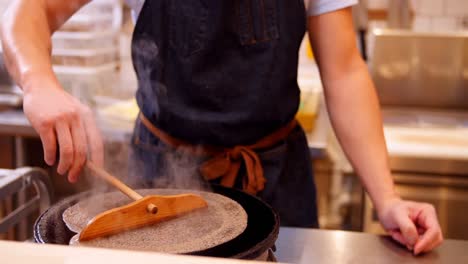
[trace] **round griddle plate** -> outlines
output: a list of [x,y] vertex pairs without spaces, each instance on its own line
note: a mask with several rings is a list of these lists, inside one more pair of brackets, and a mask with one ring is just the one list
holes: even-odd
[[[261,256],[267,250],[273,247],[279,232],[279,218],[275,211],[267,204],[258,198],[235,189],[229,188],[214,184],[211,187],[214,193],[220,194],[238,202],[248,214],[248,222],[247,227],[243,233],[235,238],[227,242],[209,249],[187,253],[190,255],[245,259],[255,259]],[[38,243],[44,243],[68,245],[70,240],[75,233],[69,230],[63,221],[62,215],[65,210],[77,203],[77,202],[93,195],[91,192],[83,192],[67,198],[57,203],[52,206],[39,216],[34,225],[34,240]]]
[[[86,246],[139,250],[145,250],[172,253],[186,253],[206,250],[231,240],[243,233],[247,226],[247,214],[241,205],[225,196],[213,193],[170,189],[147,189],[137,191],[143,195],[171,195],[191,192],[200,195],[208,202],[208,208],[202,209],[177,218],[150,226],[124,232],[112,236],[79,243],[76,235],[70,242],[71,246],[79,244]],[[94,196],[81,201],[65,210],[62,218],[70,230],[79,233],[93,217],[100,213],[110,209],[130,203],[130,199],[118,192],[114,192]]]

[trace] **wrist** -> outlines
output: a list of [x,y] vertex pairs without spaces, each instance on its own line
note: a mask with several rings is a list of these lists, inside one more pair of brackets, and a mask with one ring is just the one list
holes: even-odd
[[389,190],[389,191],[381,193],[378,194],[377,197],[373,198],[373,203],[379,215],[381,214],[386,210],[384,209],[390,207],[388,206],[403,199],[393,190]]
[[60,87],[59,83],[54,74],[52,70],[45,69],[43,70],[28,70],[24,71],[21,75],[20,87],[21,87],[25,95],[33,92],[38,89],[42,90],[47,89],[55,89]]
[[365,174],[363,173],[359,174],[362,181],[375,209],[379,212],[386,208],[388,204],[401,199],[401,197],[396,193],[392,175],[389,169],[383,168],[384,169],[375,170],[370,173]]

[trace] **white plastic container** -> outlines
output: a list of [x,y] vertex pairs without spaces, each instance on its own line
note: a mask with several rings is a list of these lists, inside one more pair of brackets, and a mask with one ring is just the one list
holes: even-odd
[[87,32],[91,31],[92,32],[107,31],[111,30],[116,31],[117,27],[117,21],[122,21],[118,18],[115,18],[112,14],[106,15],[84,14],[77,13],[68,20],[65,24],[60,27],[60,31],[71,32]]
[[118,7],[122,8],[122,4],[121,0],[94,0],[82,7],[79,11],[79,13],[93,14],[97,14],[110,13],[114,12],[116,7]]
[[91,49],[114,48],[119,46],[119,34],[115,32],[111,31],[105,31],[103,32],[56,32],[52,37],[52,41],[53,49]]
[[118,63],[110,63],[95,67],[80,67],[58,66],[53,67],[55,73],[60,83],[63,87],[66,90],[81,101],[91,106],[94,106],[94,96],[104,96],[114,93],[113,88],[118,85],[119,80]]
[[93,67],[111,63],[118,62],[119,58],[119,51],[118,47],[112,47],[108,48],[106,47],[99,49],[53,49],[52,54],[52,64],[55,65],[68,66],[89,67]]
[[120,31],[123,18],[123,10],[121,0],[94,0],[82,8],[65,23],[63,30],[74,31],[97,31],[102,29],[106,30]]

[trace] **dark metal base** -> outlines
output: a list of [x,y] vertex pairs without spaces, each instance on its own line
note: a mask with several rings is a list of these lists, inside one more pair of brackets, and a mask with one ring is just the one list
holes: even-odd
[[[223,187],[216,185],[212,185],[212,189],[216,193],[224,195],[238,202],[245,210],[249,217],[247,228],[242,234],[228,242],[206,250],[189,253],[192,255],[244,259],[255,259],[265,254],[274,244],[277,238],[279,230],[279,218],[272,208],[259,199],[238,190]],[[74,234],[66,226],[63,221],[62,216],[63,211],[81,199],[90,195],[90,193],[83,193],[69,198],[53,206],[38,218],[34,227],[34,235],[36,242],[41,243],[63,244],[68,245],[69,241]],[[266,254],[264,260],[267,258]]]

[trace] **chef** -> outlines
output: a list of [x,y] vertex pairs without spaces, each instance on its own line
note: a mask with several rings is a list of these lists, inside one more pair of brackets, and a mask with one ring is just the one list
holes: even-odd
[[[134,159],[143,162],[143,178],[152,179],[167,165],[167,155],[192,155],[197,163],[199,177],[228,186],[241,188],[264,199],[278,211],[283,225],[302,227],[318,227],[315,189],[306,137],[294,118],[299,102],[299,89],[297,83],[298,50],[307,29],[320,72],[330,117],[338,139],[375,205],[381,223],[393,238],[417,254],[432,250],[443,240],[434,207],[428,204],[402,200],[395,192],[389,166],[376,93],[365,63],[361,58],[356,45],[350,6],[356,4],[357,0],[309,0],[306,9],[303,0],[142,0],[129,1],[138,17],[133,38],[132,56],[139,83],[136,96],[140,111],[133,137]],[[51,62],[51,34],[89,0],[18,0],[12,2],[2,21],[2,41],[8,70],[24,92],[24,112],[42,140],[46,164],[58,164],[58,173],[67,174],[70,181],[75,183],[88,157],[100,165],[103,161],[103,142],[90,109],[62,89],[53,72]]]

